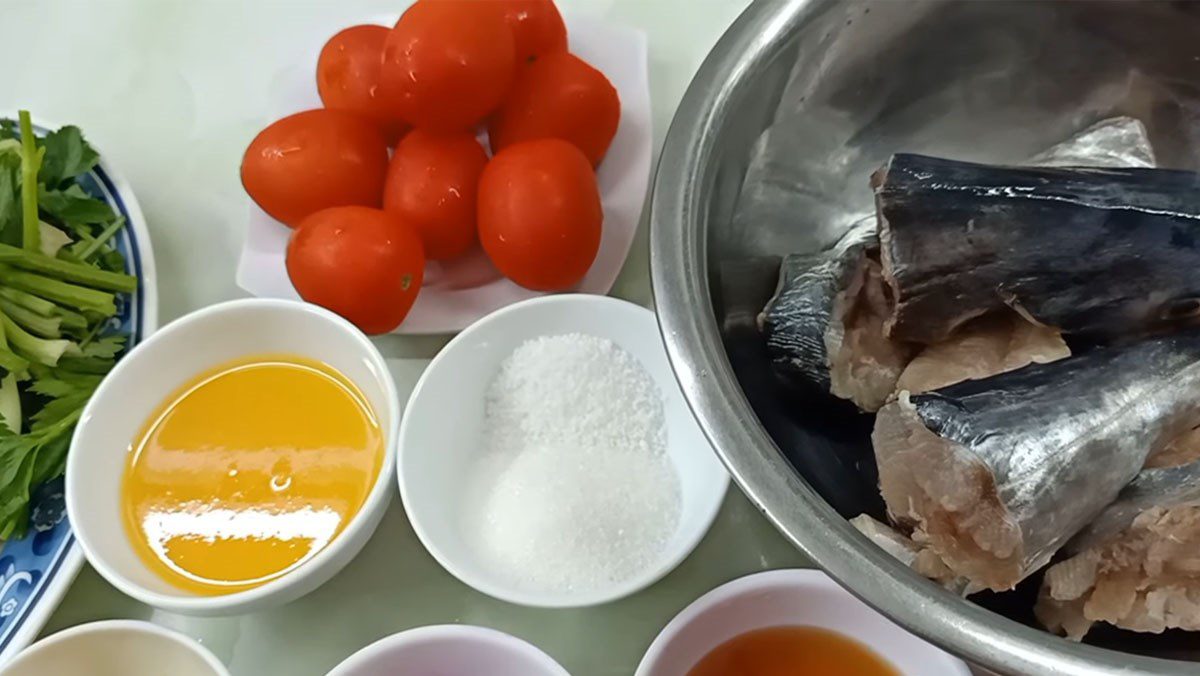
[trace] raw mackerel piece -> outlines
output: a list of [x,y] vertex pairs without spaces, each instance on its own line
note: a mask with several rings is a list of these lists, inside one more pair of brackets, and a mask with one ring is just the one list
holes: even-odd
[[1200,322],[1200,174],[1176,170],[1012,167],[990,166],[915,155],[897,154],[874,176],[883,277],[896,301],[883,329],[892,340],[930,344],[943,340],[969,320],[1009,306],[1036,323],[1100,340],[1142,336]]
[[912,354],[910,347],[888,340],[882,333],[883,323],[890,311],[890,302],[881,278],[874,222],[862,222],[853,228],[831,249],[810,255],[791,255],[785,258],[781,268],[779,290],[759,318],[775,373],[793,385],[809,385],[852,401],[865,410],[876,410],[883,405]]
[[879,412],[872,438],[879,470],[881,490],[893,520],[903,528],[913,528],[913,539],[928,543],[954,573],[980,588],[1007,590],[1045,564],[1064,543],[1091,522],[1140,471],[1149,456],[1168,447],[1173,439],[1195,428],[1200,410],[1200,331],[1188,331],[1123,347],[1099,348],[1082,355],[916,395],[905,392]]
[[1064,547],[1071,557],[1048,568],[1034,613],[1047,628],[1079,641],[1096,622],[1105,622],[1131,631],[1159,633],[1167,629],[1200,630],[1200,462],[1186,465],[1145,469],[1095,521]]
[[[883,282],[875,214],[857,223],[834,247],[815,253],[789,255],[781,266],[778,289],[759,318],[776,374],[791,384],[831,392],[836,396],[851,400],[863,410],[875,411],[899,389],[923,391],[963,380],[982,377],[1068,356],[1070,352],[1057,329],[1015,320],[1019,315],[1009,309],[971,322],[945,340],[923,347],[885,338],[882,324],[892,315],[894,302],[890,290]],[[1120,117],[1103,120],[1029,160],[1035,166],[1154,167],[1154,157],[1144,126],[1134,118]]]

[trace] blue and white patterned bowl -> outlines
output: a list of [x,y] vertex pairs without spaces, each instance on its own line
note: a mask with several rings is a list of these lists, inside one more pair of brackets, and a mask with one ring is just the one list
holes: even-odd
[[[31,511],[32,526],[25,538],[0,543],[0,663],[5,662],[35,639],[76,576],[84,559],[66,518],[63,480],[59,477],[34,492]],[[79,182],[92,197],[105,200],[126,219],[127,226],[117,235],[116,246],[125,255],[127,271],[139,278],[138,290],[125,303],[119,295],[117,317],[113,318],[111,330],[129,334],[129,347],[146,338],[157,326],[157,297],[154,261],[145,219],[129,185],[104,159],[102,152],[100,164]],[[48,125],[37,126],[37,134],[42,134]]]

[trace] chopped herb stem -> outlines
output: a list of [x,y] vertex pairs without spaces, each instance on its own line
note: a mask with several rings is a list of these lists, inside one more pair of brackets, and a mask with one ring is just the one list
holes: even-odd
[[47,275],[64,281],[77,283],[107,291],[124,292],[133,292],[137,286],[137,279],[130,275],[102,270],[91,265],[47,257],[39,252],[34,252],[0,243],[0,263],[6,263],[18,268]]
[[[106,228],[102,231],[98,237],[92,238],[82,250],[75,255],[84,263],[88,261],[97,253],[106,242],[110,239],[124,226],[125,222],[123,217],[118,217]],[[136,281],[133,286],[136,288]]]
[[45,317],[0,296],[0,311],[7,315],[17,324],[35,335],[43,338],[56,339],[61,337],[61,331],[62,319],[58,317]]
[[13,374],[24,374],[28,369],[29,365],[29,361],[6,348],[0,348],[0,367],[6,371]]
[[88,326],[87,321],[83,315],[66,309],[58,308],[55,314],[61,321],[61,329],[79,332],[86,330]]
[[6,314],[0,312],[0,318],[7,338],[14,352],[32,361],[49,366],[56,366],[63,355],[74,345],[71,341],[60,339],[55,340],[39,338],[21,328],[15,321]]
[[0,266],[0,283],[11,288],[30,293],[45,299],[87,312],[94,312],[104,317],[112,316],[117,312],[113,294],[72,284],[31,273],[17,270],[4,266]]
[[37,147],[29,112],[23,110],[18,112],[21,135],[22,159],[21,173],[22,177],[21,191],[23,216],[22,225],[22,246],[29,251],[40,251],[40,234],[38,212],[38,188],[37,175],[42,156]]
[[61,309],[52,302],[22,291],[10,288],[0,287],[0,297],[46,317],[51,317],[56,315]]

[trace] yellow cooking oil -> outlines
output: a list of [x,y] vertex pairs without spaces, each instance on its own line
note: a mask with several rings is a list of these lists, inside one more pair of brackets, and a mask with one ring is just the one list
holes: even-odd
[[140,557],[156,573],[176,587],[202,595],[225,594],[256,587],[298,568],[336,538],[363,505],[382,466],[384,441],[377,417],[356,385],[325,363],[288,355],[269,355],[229,362],[201,374],[169,396],[153,414],[131,446],[121,493],[125,529]]

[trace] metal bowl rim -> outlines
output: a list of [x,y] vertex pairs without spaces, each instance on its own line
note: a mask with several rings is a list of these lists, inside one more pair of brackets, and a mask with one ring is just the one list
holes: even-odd
[[791,36],[838,0],[781,0],[753,3],[729,28],[702,64],[685,93],[670,125],[655,175],[650,208],[651,280],[661,332],[677,379],[706,436],[743,492],[793,544],[847,589],[912,632],[974,662],[998,671],[1090,676],[1195,674],[1195,664],[1132,654],[1068,641],[976,606],[926,580],[874,545],[837,514],[801,477],[781,453],[744,396],[725,353],[712,307],[707,268],[707,228],[704,199],[714,182],[705,170],[714,156],[720,122],[729,116],[752,82],[753,76],[783,50]]

